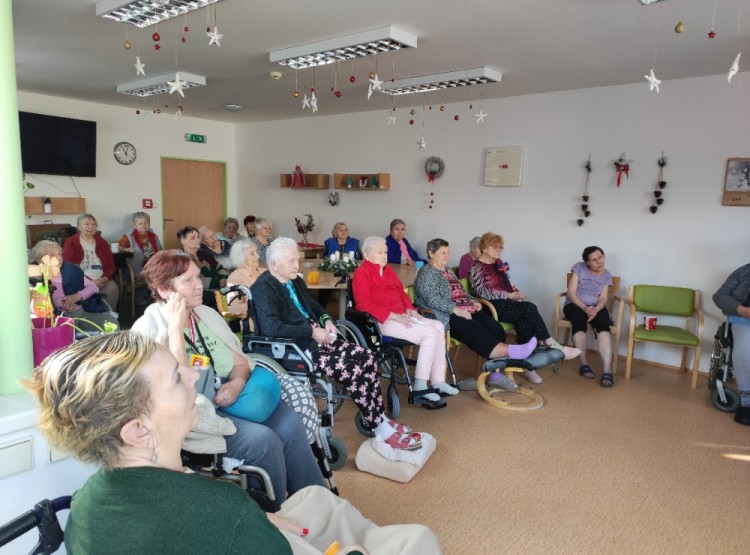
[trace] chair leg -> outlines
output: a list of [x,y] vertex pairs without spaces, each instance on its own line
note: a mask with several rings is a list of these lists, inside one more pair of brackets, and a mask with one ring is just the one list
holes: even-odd
[[619,328],[614,335],[613,349],[612,360],[612,371],[613,375],[616,374],[617,370],[619,354],[619,338],[620,340]]
[[688,347],[686,345],[682,350],[682,356],[680,368],[680,372],[683,373],[687,372]]
[[629,380],[631,377],[631,371],[634,345],[634,341],[631,333],[631,337],[629,337],[628,344],[626,363],[625,375],[625,379]]
[[695,349],[693,367],[692,371],[691,388],[696,390],[698,377],[700,359],[701,353],[701,347],[700,341]]

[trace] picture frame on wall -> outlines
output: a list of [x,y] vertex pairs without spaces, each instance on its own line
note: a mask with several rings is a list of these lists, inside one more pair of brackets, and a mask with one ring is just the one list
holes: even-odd
[[494,187],[520,187],[521,183],[523,154],[523,147],[517,146],[513,147],[492,147],[486,148],[485,157],[484,185]]
[[750,157],[746,158],[727,158],[723,195],[722,204],[726,206],[750,206]]

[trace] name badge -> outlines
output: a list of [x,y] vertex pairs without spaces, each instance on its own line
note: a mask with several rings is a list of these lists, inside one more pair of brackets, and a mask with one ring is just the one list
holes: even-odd
[[99,265],[91,265],[91,269],[96,270],[101,270],[103,268],[101,264],[97,264]]
[[197,354],[191,354],[189,358],[189,366],[194,367],[208,367],[210,364],[210,359],[205,356]]

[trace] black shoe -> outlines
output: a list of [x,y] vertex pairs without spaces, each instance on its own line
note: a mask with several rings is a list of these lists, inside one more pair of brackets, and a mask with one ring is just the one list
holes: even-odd
[[750,426],[750,406],[740,406],[735,415],[735,421],[741,424]]

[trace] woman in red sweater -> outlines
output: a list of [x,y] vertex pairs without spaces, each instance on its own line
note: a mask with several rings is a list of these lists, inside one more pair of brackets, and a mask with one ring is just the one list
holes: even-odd
[[[445,403],[440,397],[458,394],[458,390],[446,383],[445,332],[443,324],[439,321],[422,317],[414,307],[404,289],[403,285],[395,273],[387,264],[387,248],[385,240],[379,237],[369,237],[363,242],[362,251],[365,259],[361,265],[354,273],[352,284],[355,309],[371,314],[377,321],[381,331],[384,335],[406,340],[419,346],[418,360],[416,365],[413,396],[416,403],[431,409],[444,407]],[[429,379],[431,387],[426,384]]]

